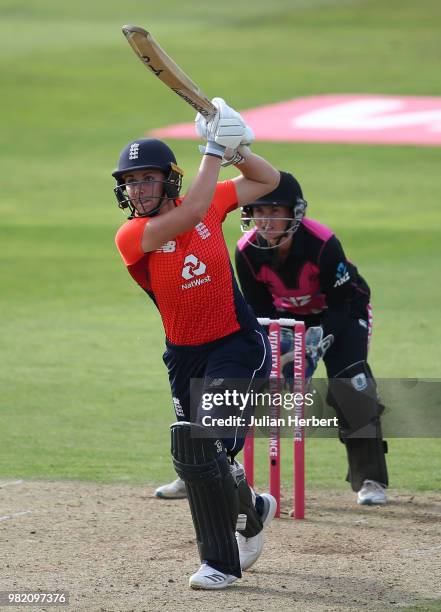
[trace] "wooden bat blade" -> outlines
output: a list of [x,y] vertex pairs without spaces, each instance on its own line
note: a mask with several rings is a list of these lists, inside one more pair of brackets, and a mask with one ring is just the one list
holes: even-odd
[[208,117],[216,113],[216,109],[199,87],[188,77],[160,46],[149,32],[140,27],[131,25],[125,25],[121,30],[134,51],[144,64],[147,67],[164,83],[202,115]]

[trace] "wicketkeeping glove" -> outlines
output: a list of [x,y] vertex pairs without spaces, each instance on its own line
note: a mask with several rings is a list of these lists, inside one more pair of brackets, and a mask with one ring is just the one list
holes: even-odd
[[319,361],[325,354],[334,341],[334,334],[329,334],[323,339],[323,329],[320,325],[313,327],[309,327],[306,332],[305,336],[306,358],[306,371],[305,375],[306,379],[311,379]]

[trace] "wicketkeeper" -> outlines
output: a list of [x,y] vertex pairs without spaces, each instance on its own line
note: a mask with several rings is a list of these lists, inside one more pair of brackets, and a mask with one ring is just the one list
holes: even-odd
[[[280,173],[266,161],[242,147],[251,134],[240,115],[219,98],[214,98],[217,114],[207,120],[199,114],[196,119],[197,133],[206,140],[199,171],[185,196],[180,198],[182,174],[172,151],[164,142],[153,139],[138,139],[129,143],[122,151],[117,169],[112,173],[117,183],[115,190],[118,206],[129,213],[128,221],[117,231],[116,244],[129,273],[159,309],[167,340],[164,361],[168,369],[177,422],[171,426],[171,449],[175,471],[184,483],[193,519],[202,566],[190,579],[191,588],[222,589],[241,577],[241,570],[252,566],[262,550],[262,530],[274,517],[276,501],[268,493],[257,497],[247,484],[242,467],[234,459],[242,448],[245,439],[236,431],[224,438],[213,438],[203,429],[200,405],[194,413],[190,406],[190,379],[202,379],[202,395],[215,384],[217,390],[232,379],[241,379],[250,389],[255,379],[268,377],[270,369],[270,351],[267,337],[238,289],[222,232],[222,223],[229,212],[275,188],[280,180]],[[238,163],[239,177],[218,183],[221,163]],[[221,405],[212,410],[211,416],[226,416],[231,412]]]
[[[372,311],[370,305],[370,289],[353,263],[348,260],[338,239],[329,228],[305,216],[307,206],[299,182],[289,173],[281,172],[281,181],[275,190],[248,203],[243,207],[242,224],[244,235],[238,242],[236,250],[236,268],[244,296],[257,317],[282,318],[295,318],[306,323],[307,378],[311,378],[319,360],[323,358],[329,381],[328,403],[335,408],[339,421],[340,438],[346,446],[349,469],[347,478],[357,495],[358,504],[386,504],[385,488],[389,485],[385,456],[387,445],[382,438],[380,416],[384,408],[378,399],[375,380],[367,360],[372,323]],[[293,337],[291,328],[282,329],[282,354],[293,351]],[[287,376],[292,371],[292,363],[283,368]]]

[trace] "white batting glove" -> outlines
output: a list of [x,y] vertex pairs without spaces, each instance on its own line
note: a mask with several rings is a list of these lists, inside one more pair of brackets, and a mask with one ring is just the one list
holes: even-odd
[[239,113],[227,105],[223,99],[219,98],[215,98],[211,101],[218,110],[215,116],[207,120],[198,113],[195,122],[198,136],[206,138],[209,145],[214,142],[220,147],[235,149],[240,145],[241,140],[245,137],[246,127],[244,122]]
[[[245,132],[245,127],[244,123],[236,118],[220,118],[214,134],[214,140],[217,144],[226,148],[235,149],[239,146]],[[209,140],[211,140],[210,135],[208,133]]]
[[233,150],[227,148],[224,154],[221,165],[223,167],[227,167],[233,165],[239,165],[245,162],[247,158],[251,153],[251,149],[246,145],[240,145],[237,149]]
[[252,128],[246,124],[245,129],[245,133],[240,144],[238,148],[233,150],[227,149],[224,154],[221,166],[223,167],[227,167],[231,165],[238,165],[244,162],[251,153],[250,145],[254,140],[255,137]]
[[196,125],[202,125],[198,118],[199,116],[202,117],[204,125],[204,137],[207,141],[206,146],[202,148],[200,146],[199,148],[203,154],[215,156],[221,158],[222,160],[226,147],[218,143],[216,143],[215,138],[220,119],[220,114],[218,109],[216,114],[206,119],[198,113],[196,120],[200,122]]
[[251,145],[255,138],[254,132],[250,126],[245,125],[245,132],[244,136],[241,141],[240,145],[235,149],[231,150],[227,149],[223,156],[221,167],[227,167],[231,165],[239,165],[244,162],[251,153],[250,145]]
[[199,113],[197,113],[195,120],[195,127],[196,135],[203,140],[207,140],[207,124],[209,120],[210,122],[210,117],[207,121],[206,117]]
[[246,124],[245,127],[245,133],[243,138],[240,143],[240,145],[244,145],[249,147],[254,141],[255,139],[255,135],[253,130],[250,126]]
[[[216,116],[224,118],[231,118],[235,117],[240,120],[243,121],[243,120],[240,114],[229,106],[227,104],[222,98],[212,98],[212,104],[217,108]],[[212,122],[214,116],[207,118],[199,113],[195,117],[195,126],[196,134],[202,139],[206,140],[208,134],[209,126]]]
[[[207,121],[206,117],[198,113],[195,119],[195,129],[196,133],[201,139],[206,140],[207,138],[207,124],[210,120]],[[245,145],[250,146],[255,139],[255,136],[253,130],[249,125],[245,124],[245,133],[239,145]],[[214,98],[213,101],[222,100],[222,104],[219,104],[220,108],[218,113],[221,113],[221,109],[225,111],[227,108],[231,115],[235,116],[239,119],[243,121],[242,116],[236,111],[230,107],[228,107],[224,101],[219,98]]]

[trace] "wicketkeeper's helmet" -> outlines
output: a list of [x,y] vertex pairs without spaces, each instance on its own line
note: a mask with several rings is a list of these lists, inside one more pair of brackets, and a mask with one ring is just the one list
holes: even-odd
[[163,172],[165,176],[164,180],[160,181],[163,185],[165,197],[169,199],[178,199],[182,184],[183,170],[178,167],[174,153],[165,142],[155,139],[146,138],[130,142],[121,152],[117,168],[112,172],[112,176],[116,179],[117,185],[114,189],[119,208],[130,210],[130,217],[137,216],[153,216],[157,214],[161,205],[163,196],[157,206],[147,214],[143,215],[136,210],[127,193],[125,184],[121,177],[127,173],[150,169],[159,170]]
[[[278,187],[273,191],[242,207],[241,227],[244,232],[248,231],[253,220],[253,208],[259,206],[266,206],[285,207],[292,210],[292,214],[288,220],[285,235],[292,235],[298,228],[305,214],[307,203],[304,199],[302,190],[300,185],[296,178],[291,174],[280,170],[280,181]],[[259,248],[269,248],[263,245]]]

